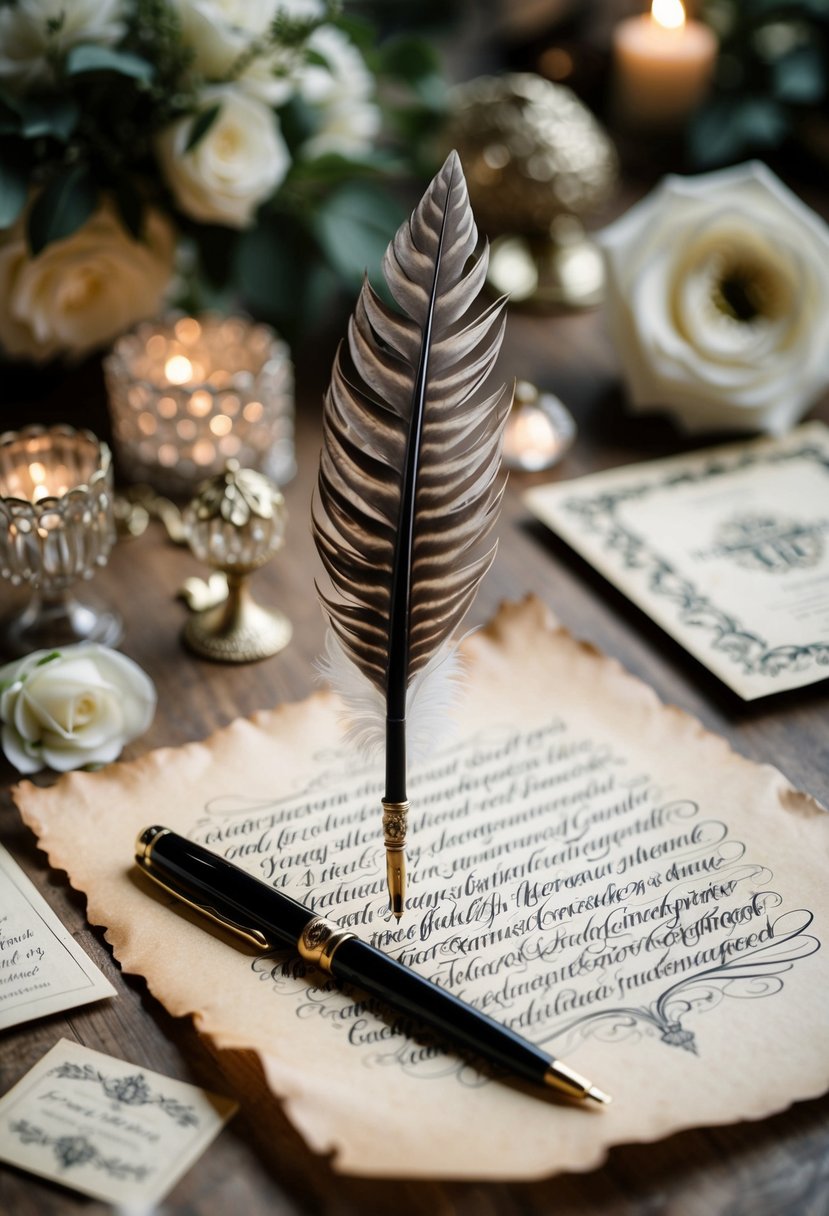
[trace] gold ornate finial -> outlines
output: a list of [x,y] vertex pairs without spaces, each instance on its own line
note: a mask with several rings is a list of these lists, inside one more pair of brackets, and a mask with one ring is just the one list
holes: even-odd
[[292,626],[282,612],[264,609],[252,599],[247,584],[250,574],[268,561],[283,543],[286,520],[284,500],[280,491],[266,476],[253,470],[240,468],[236,460],[227,461],[224,472],[204,482],[184,513],[183,519],[188,544],[197,559],[226,575],[228,592],[225,601],[192,616],[185,627],[183,637],[187,646],[202,657],[225,662],[248,662],[271,656],[286,646],[292,633]]

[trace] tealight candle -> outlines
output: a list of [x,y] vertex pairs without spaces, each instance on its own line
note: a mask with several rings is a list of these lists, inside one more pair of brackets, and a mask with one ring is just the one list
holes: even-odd
[[631,126],[662,128],[678,127],[703,100],[709,85],[718,49],[716,37],[706,25],[695,21],[688,21],[681,0],[653,0],[651,13],[626,18],[616,26],[613,37],[615,80],[615,101],[620,121]]
[[198,318],[177,316],[161,322],[146,322],[120,339],[104,362],[119,464],[130,481],[149,482],[155,489],[174,497],[190,496],[195,484],[222,471],[228,458],[237,459],[242,466],[262,470],[278,484],[284,484],[295,472],[293,434],[293,377],[287,348],[269,327],[240,317],[205,315]]
[[46,428],[36,426],[0,435],[0,575],[16,586],[29,584],[33,592],[27,606],[0,624],[0,647],[15,655],[85,640],[115,645],[123,631],[119,615],[87,593],[76,595],[73,585],[89,578],[106,563],[115,539],[112,466],[109,448],[89,432],[62,426]]

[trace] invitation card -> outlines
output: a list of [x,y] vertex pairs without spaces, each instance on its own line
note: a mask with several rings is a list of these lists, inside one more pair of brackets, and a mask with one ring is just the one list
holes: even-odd
[[148,1208],[160,1201],[193,1164],[238,1107],[232,1101],[87,1048],[74,1041],[60,1040],[0,1101],[0,1160],[83,1193],[129,1209]]
[[761,439],[607,471],[531,489],[524,497],[530,509],[711,671],[746,701],[829,678],[829,428],[817,422],[802,426],[781,439]]
[[0,1029],[115,995],[115,989],[79,946],[4,847],[0,844]]

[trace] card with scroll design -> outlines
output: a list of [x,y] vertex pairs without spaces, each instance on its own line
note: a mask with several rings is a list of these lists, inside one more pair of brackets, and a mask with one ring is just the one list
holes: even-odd
[[0,844],[0,1029],[115,995],[114,988],[80,947],[7,851]]
[[802,426],[781,439],[745,442],[617,469],[532,489],[524,497],[531,510],[710,670],[747,701],[829,678],[829,429],[817,422]]
[[202,1153],[237,1107],[232,1101],[87,1048],[74,1041],[60,1040],[0,1101],[0,1160],[83,1193],[126,1208],[149,1207],[162,1199]]

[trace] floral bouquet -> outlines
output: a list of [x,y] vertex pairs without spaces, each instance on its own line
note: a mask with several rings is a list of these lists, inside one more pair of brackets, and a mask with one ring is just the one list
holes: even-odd
[[0,8],[0,347],[8,357],[40,360],[80,356],[107,343],[136,320],[157,310],[173,279],[191,293],[178,301],[193,309],[240,301],[293,337],[344,282],[352,287],[400,219],[402,209],[382,181],[407,166],[391,145],[377,150],[382,117],[377,85],[391,77],[398,83],[393,114],[409,123],[407,138],[436,103],[438,75],[428,47],[408,38],[378,50],[365,26],[342,16],[333,0],[17,0]]

